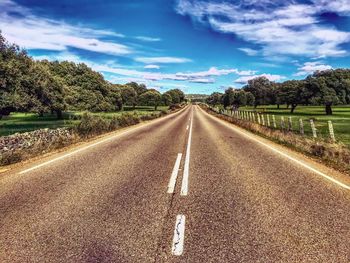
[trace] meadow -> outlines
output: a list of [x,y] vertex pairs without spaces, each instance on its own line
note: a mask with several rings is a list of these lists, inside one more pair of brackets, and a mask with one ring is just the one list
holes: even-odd
[[[294,114],[290,113],[290,109],[287,109],[286,105],[281,105],[279,110],[276,105],[270,105],[266,106],[261,106],[257,107],[256,111],[262,113],[266,114],[275,115],[278,128],[280,128],[281,118],[283,115],[287,126],[287,118],[292,116],[293,129],[295,132],[299,132],[299,121],[300,117],[304,122],[304,127],[306,136],[311,136],[312,134],[310,123],[310,119],[313,119],[317,130],[318,136],[325,138],[329,137],[328,125],[328,121],[331,120],[333,124],[336,140],[342,142],[350,147],[350,105],[334,106],[333,109],[333,115],[326,115],[325,112],[324,107],[320,106],[299,106],[295,109]],[[241,107],[240,110],[254,111],[253,107],[245,106],[247,107]]]
[[[71,127],[79,123],[79,116],[83,114],[83,112],[65,112],[62,119],[57,119],[56,115],[48,114],[44,114],[44,116],[40,117],[35,113],[11,113],[8,117],[3,117],[0,121],[0,136],[4,136],[12,134],[19,132],[20,133],[39,129],[48,128],[53,129],[63,127]],[[125,112],[135,112],[141,116],[159,112],[163,110],[167,110],[169,108],[166,106],[159,106],[156,112],[153,106],[138,106],[134,109],[125,105],[122,111],[114,112],[105,112],[91,113],[94,115],[100,116],[107,119],[120,115]]]

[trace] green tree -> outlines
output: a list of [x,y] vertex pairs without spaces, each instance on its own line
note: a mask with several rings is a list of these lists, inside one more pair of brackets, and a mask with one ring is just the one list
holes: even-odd
[[133,106],[134,109],[137,104],[138,98],[138,97],[136,92],[133,87],[126,85],[124,85],[121,89],[121,93],[123,104]]
[[259,105],[266,105],[270,104],[274,102],[274,97],[273,86],[274,88],[273,82],[272,82],[265,77],[263,76],[259,77],[249,80],[248,83],[243,89],[248,92],[251,92],[255,98],[254,105],[256,107]]
[[222,100],[223,94],[219,92],[213,92],[206,100],[206,101],[209,105],[213,105],[214,106],[220,104]]
[[341,100],[338,98],[336,90],[329,86],[327,86],[326,79],[325,77],[321,76],[322,77],[309,76],[306,80],[306,95],[311,103],[315,105],[324,105],[325,107],[325,111],[327,115],[332,115],[332,106],[336,104],[339,104]]
[[167,93],[163,93],[162,96],[162,101],[164,105],[169,106],[172,104],[172,99],[171,95]]
[[142,105],[154,106],[154,109],[157,110],[157,107],[161,104],[162,98],[161,94],[158,91],[154,90],[150,90],[140,95],[139,100],[140,101]]
[[291,106],[291,111],[289,112],[293,113],[297,105],[301,104],[305,102],[305,99],[303,95],[304,84],[303,81],[294,80],[290,80],[284,82],[279,85],[279,89],[277,95],[276,93],[278,103],[282,104],[286,104]]

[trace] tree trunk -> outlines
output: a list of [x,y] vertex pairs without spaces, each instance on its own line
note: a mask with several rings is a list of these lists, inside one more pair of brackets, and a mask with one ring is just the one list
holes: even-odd
[[287,104],[286,107],[288,110],[290,105],[288,104]]
[[157,109],[158,105],[155,105],[155,112]]
[[63,117],[62,111],[60,110],[56,110],[55,113],[56,111],[57,119],[62,119]]
[[325,107],[326,115],[332,115],[332,109],[331,105],[326,105]]
[[280,109],[280,104],[277,104],[277,109]]
[[294,111],[297,106],[296,104],[292,104],[291,107],[291,111],[289,112],[294,113]]

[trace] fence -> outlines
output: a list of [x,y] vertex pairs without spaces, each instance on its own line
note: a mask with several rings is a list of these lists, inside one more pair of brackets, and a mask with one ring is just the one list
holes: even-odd
[[210,108],[220,114],[227,115],[240,120],[255,123],[259,125],[267,127],[271,129],[275,129],[280,130],[284,132],[290,132],[298,134],[302,136],[307,136],[311,137],[315,139],[320,138],[328,139],[332,142],[336,142],[336,137],[334,132],[332,120],[327,122],[327,127],[322,127],[322,129],[318,129],[314,119],[304,119],[296,117],[276,116],[272,114],[263,113],[254,111],[250,111],[230,110],[215,108]]

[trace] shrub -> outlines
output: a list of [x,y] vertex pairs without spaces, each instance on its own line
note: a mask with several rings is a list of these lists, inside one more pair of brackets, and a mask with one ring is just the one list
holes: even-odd
[[81,121],[79,123],[76,127],[78,134],[84,137],[89,137],[93,135],[97,135],[109,130],[110,124],[108,120],[103,118],[99,116],[95,116],[90,113],[85,112],[81,117]]

